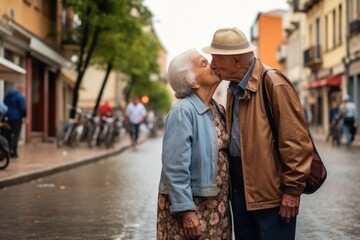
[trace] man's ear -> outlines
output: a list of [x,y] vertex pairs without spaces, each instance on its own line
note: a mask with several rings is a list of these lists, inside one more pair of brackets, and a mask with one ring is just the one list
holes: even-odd
[[234,62],[236,66],[241,66],[242,64],[242,60],[241,56],[237,55],[235,55],[234,58]]

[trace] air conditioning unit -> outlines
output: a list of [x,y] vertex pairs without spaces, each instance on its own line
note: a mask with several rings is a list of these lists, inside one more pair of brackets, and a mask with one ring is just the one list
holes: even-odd
[[9,9],[8,7],[7,13],[7,17],[9,20],[13,20],[15,15],[15,9],[10,7]]

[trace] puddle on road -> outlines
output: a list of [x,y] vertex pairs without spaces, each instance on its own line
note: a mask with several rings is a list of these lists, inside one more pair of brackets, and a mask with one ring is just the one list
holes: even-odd
[[55,184],[47,183],[44,183],[40,184],[35,185],[40,188],[54,188],[55,186]]
[[111,240],[126,240],[133,239],[134,235],[134,233],[140,226],[140,224],[134,223],[126,223],[128,224],[124,224],[123,228],[124,226],[123,232],[117,235],[115,235],[111,236]]

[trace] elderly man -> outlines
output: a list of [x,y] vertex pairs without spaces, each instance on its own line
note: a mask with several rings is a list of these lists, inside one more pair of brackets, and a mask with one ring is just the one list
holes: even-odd
[[[296,218],[299,210],[300,196],[305,186],[305,182],[309,174],[312,158],[312,144],[308,134],[303,108],[298,98],[296,91],[287,78],[277,71],[271,70],[264,76],[264,72],[268,67],[255,57],[254,53],[255,47],[251,46],[243,32],[236,28],[224,28],[216,31],[210,46],[203,49],[204,52],[212,55],[211,66],[222,79],[230,81],[227,97],[226,118],[227,130],[231,137],[229,149],[230,157],[231,197],[235,237],[239,239],[287,240],[295,238]],[[273,137],[264,105],[262,92],[265,91],[262,86],[263,78],[266,84],[271,107],[278,131],[278,141],[279,151],[274,150]],[[281,156],[276,156],[278,151]]]

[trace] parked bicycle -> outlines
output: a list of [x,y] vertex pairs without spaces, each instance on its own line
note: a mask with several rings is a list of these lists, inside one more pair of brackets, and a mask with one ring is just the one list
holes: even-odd
[[95,147],[98,143],[98,138],[101,130],[100,121],[100,117],[98,116],[93,116],[89,119],[89,126],[87,132],[86,140],[89,147],[90,148],[91,148]]
[[84,127],[85,115],[80,108],[77,108],[76,111],[77,115],[76,115],[75,119],[70,118],[68,122],[69,123],[64,124],[62,128],[61,130],[60,128],[59,134],[57,138],[57,147],[60,148],[64,145],[67,145],[73,147],[77,147],[80,142],[83,136],[85,130]]
[[[0,170],[3,170],[7,168],[10,162],[10,150],[8,142],[5,137],[3,137],[0,133]],[[0,123],[0,128],[10,128],[10,127],[7,123],[1,122]]]

